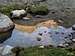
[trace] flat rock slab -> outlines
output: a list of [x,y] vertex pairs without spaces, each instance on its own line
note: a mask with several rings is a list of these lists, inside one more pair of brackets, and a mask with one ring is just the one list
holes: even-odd
[[14,24],[13,23],[8,16],[4,15],[0,13],[0,32],[5,32],[13,28],[14,28]]

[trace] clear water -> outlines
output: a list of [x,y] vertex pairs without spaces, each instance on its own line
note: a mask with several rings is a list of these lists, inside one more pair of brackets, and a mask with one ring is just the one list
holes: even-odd
[[37,43],[34,38],[31,37],[31,34],[24,32],[22,32],[18,30],[14,29],[13,33],[12,34],[11,38],[10,38],[3,43],[3,44],[7,45],[16,46],[28,47],[29,46],[36,45]]
[[[71,27],[70,29],[68,29],[60,27],[58,28],[60,29],[50,29],[43,27],[45,28],[42,27],[37,29],[33,32],[31,33],[29,33],[20,31],[16,29],[14,29],[12,34],[11,38],[10,38],[3,43],[3,44],[8,45],[14,46],[27,47],[31,46],[40,45],[40,44],[43,45],[51,45],[49,44],[56,46],[59,44],[64,43],[65,43],[65,37],[69,35],[67,34],[70,34],[72,31]],[[41,39],[41,41],[37,41],[37,37],[40,37]],[[42,33],[42,36],[41,36],[37,34]],[[56,34],[56,32],[59,32],[59,34]],[[63,32],[64,32],[64,34],[60,34]],[[66,40],[69,41],[69,39]],[[69,38],[71,38],[70,36]],[[45,33],[45,31],[46,31],[46,32]],[[49,34],[49,32],[50,32],[50,33]]]

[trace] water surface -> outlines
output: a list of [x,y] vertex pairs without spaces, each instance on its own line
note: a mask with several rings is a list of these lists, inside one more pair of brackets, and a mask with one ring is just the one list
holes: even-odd
[[[35,30],[35,31],[31,33],[19,31],[20,30],[14,29],[11,37],[12,38],[10,38],[3,43],[3,44],[8,45],[14,46],[27,47],[31,46],[40,45],[40,44],[43,45],[51,45],[49,44],[57,46],[58,44],[65,43],[65,39],[66,35],[67,37],[69,33],[70,34],[72,31],[71,27],[70,29],[68,29],[61,27],[56,30],[47,28],[46,27],[42,27],[40,28]],[[37,37],[39,37],[41,36],[37,34],[42,33],[41,40],[42,41],[37,41]],[[69,41],[69,38],[72,38],[70,37],[67,39],[66,40]],[[56,32],[59,32],[57,35]],[[65,33],[63,34],[60,33]],[[46,32],[45,33],[45,31],[46,31]]]

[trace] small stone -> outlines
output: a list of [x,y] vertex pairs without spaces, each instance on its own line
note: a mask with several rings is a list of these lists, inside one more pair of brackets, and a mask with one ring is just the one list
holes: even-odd
[[62,44],[60,44],[57,46],[63,48],[65,46]]
[[12,19],[13,18],[19,17],[17,18],[25,17],[27,15],[26,11],[22,9],[23,10],[17,10],[11,11],[10,15]]
[[44,46],[39,46],[39,48],[44,48]]
[[70,45],[66,43],[65,46],[66,47],[68,47]]
[[75,42],[75,39],[72,39],[73,42]]
[[63,44],[59,44],[59,46],[63,46]]
[[75,25],[73,25],[72,28],[72,30],[75,30]]
[[27,20],[31,18],[25,17],[22,18],[25,20]]
[[62,20],[58,20],[59,23],[64,23]]
[[41,41],[41,38],[39,37],[37,37],[37,41]]

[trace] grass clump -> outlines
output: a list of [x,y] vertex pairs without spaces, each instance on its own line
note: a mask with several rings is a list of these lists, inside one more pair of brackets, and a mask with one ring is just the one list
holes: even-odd
[[48,14],[49,11],[47,5],[36,4],[28,6],[26,10],[28,11],[26,12],[36,15],[44,15]]
[[18,53],[18,56],[75,56],[75,51],[71,52],[70,51],[65,49],[66,48],[45,48],[41,49],[37,47],[32,47],[28,48],[21,48],[20,47],[19,52],[15,52]]
[[13,9],[13,7],[9,5],[8,6],[4,6],[0,8],[0,12],[4,14],[9,15],[9,14]]

